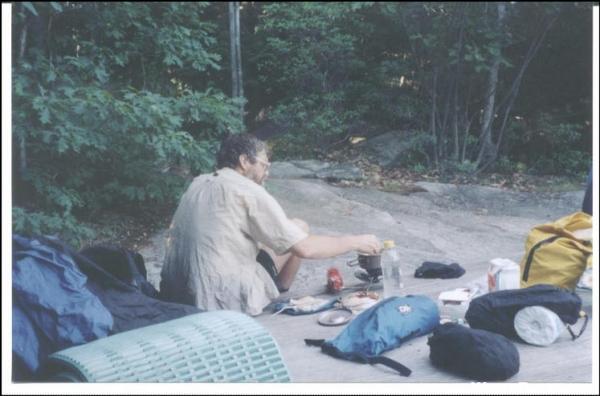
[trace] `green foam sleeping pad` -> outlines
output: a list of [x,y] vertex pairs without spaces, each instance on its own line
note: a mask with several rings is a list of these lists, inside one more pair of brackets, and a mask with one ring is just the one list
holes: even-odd
[[54,353],[49,358],[47,375],[48,381],[59,382],[290,382],[290,377],[287,368],[282,359],[278,345],[265,328],[252,318],[242,313],[231,311],[211,311],[197,314],[121,333]]

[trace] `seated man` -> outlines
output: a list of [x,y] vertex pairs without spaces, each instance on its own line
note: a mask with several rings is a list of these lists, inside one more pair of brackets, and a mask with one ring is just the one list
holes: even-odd
[[266,144],[250,135],[242,134],[229,136],[222,144],[217,157],[217,172],[197,176],[182,197],[173,219],[167,243],[164,266],[161,273],[161,295],[168,300],[195,305],[205,310],[231,309],[257,316],[281,291],[289,288],[299,268],[302,259],[329,258],[355,250],[367,254],[374,254],[380,251],[382,245],[374,235],[325,236],[311,235],[305,222],[287,217],[279,204],[262,186],[269,169]]

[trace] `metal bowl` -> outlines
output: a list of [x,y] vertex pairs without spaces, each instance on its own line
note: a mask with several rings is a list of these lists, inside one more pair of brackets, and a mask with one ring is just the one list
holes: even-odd
[[348,309],[344,308],[332,309],[334,310],[327,311],[320,315],[318,319],[318,323],[325,326],[337,326],[342,325],[349,322],[352,317],[352,312]]

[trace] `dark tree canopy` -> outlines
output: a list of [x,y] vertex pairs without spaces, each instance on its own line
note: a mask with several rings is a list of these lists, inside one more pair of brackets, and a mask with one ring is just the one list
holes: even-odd
[[[401,166],[446,171],[480,172],[491,171],[566,174],[580,177],[591,164],[592,32],[592,3],[483,3],[301,2],[297,3],[233,2],[239,12],[239,42],[231,40],[230,5],[226,3],[192,2],[121,3],[27,2],[13,4],[13,131],[14,229],[19,232],[58,233],[69,240],[82,240],[93,235],[83,224],[106,209],[133,211],[176,201],[186,180],[171,170],[182,168],[194,174],[212,169],[219,141],[224,134],[256,130],[268,124],[274,131],[275,153],[280,159],[289,155],[317,156],[333,143],[352,134],[368,136],[392,130],[412,131],[414,138]],[[239,47],[233,60],[236,86],[232,87],[232,43]],[[242,97],[231,97],[232,88]]]

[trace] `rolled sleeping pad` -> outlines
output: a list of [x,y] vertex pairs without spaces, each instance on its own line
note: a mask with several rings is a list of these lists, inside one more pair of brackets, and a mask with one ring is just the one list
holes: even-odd
[[530,344],[540,346],[546,346],[555,342],[566,328],[564,324],[556,313],[542,306],[531,306],[519,310],[515,316],[514,323],[515,330],[520,338],[524,341]]

